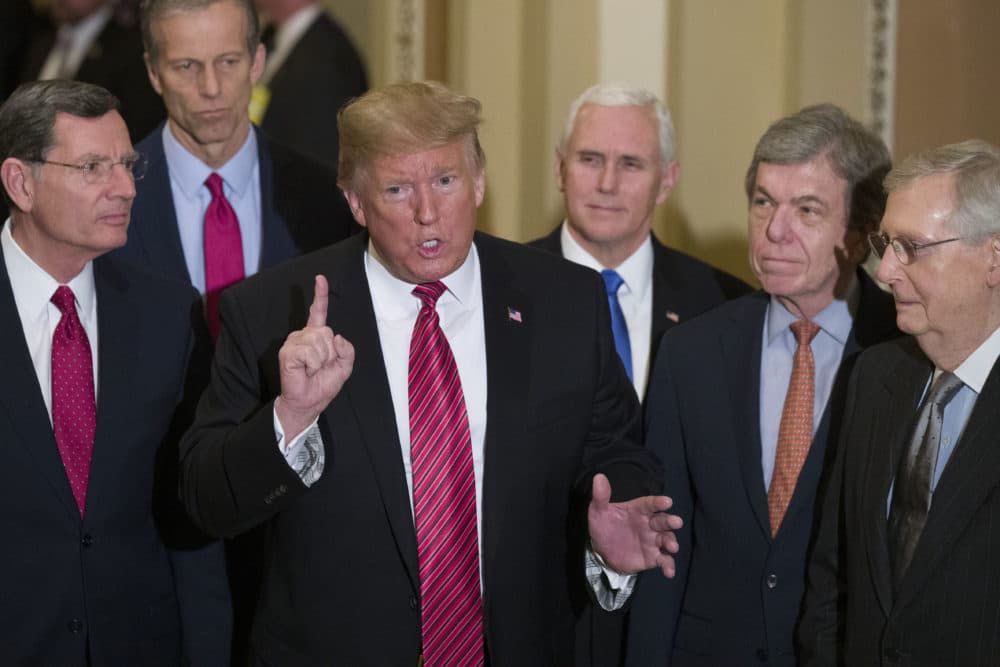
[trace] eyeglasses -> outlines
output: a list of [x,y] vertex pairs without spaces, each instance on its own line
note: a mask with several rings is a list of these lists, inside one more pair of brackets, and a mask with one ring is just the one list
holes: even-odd
[[968,237],[955,237],[927,243],[916,243],[904,237],[891,238],[884,232],[873,232],[868,235],[869,243],[873,252],[881,259],[886,250],[891,246],[899,262],[904,265],[909,265],[917,260],[917,251],[927,248],[961,240]]
[[107,183],[110,179],[113,168],[117,165],[121,165],[131,177],[135,181],[141,180],[146,173],[147,161],[138,154],[124,157],[116,162],[108,158],[88,160],[82,163],[76,164],[45,160],[39,160],[38,163],[65,167],[78,170],[83,176],[84,180],[89,184]]

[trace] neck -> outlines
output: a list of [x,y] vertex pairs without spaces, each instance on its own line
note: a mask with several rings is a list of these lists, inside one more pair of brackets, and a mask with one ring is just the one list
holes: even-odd
[[604,267],[610,269],[616,269],[634,254],[648,238],[648,230],[644,235],[618,242],[592,242],[580,235],[568,222],[567,227],[572,238],[588,253]]
[[186,150],[214,170],[221,168],[242,148],[251,130],[248,117],[230,138],[220,142],[210,143],[200,143],[192,136],[176,125],[172,119],[168,120],[168,125],[174,137]]

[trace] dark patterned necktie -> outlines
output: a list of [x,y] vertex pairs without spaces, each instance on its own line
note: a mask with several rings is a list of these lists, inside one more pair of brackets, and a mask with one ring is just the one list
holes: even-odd
[[421,591],[422,649],[425,667],[481,666],[484,660],[482,607],[480,587],[475,483],[469,422],[458,370],[449,344],[440,326],[435,304],[446,288],[440,281],[416,286],[411,292],[423,301],[411,337],[408,382],[414,508]]
[[63,313],[53,335],[51,380],[53,429],[57,445],[71,488],[82,518],[84,513],[91,458],[96,427],[95,395],[92,357],[89,341],[77,314],[74,294],[68,286],[60,286],[50,300]]

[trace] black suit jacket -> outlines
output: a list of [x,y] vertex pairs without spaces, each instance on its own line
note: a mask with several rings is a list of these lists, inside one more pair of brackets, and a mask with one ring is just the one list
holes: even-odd
[[1000,663],[1000,581],[997,565],[1000,554],[1000,368],[995,364],[936,487],[928,519],[909,568],[894,596],[887,541],[887,505],[891,484],[910,437],[922,395],[934,367],[909,336],[876,347],[862,355],[850,384],[841,450],[823,513],[817,543],[809,568],[809,585],[799,634],[804,665],[983,666]]
[[261,125],[266,135],[315,160],[337,166],[339,139],[336,113],[345,102],[364,93],[368,87],[367,77],[360,58],[349,38],[336,22],[324,12],[319,15],[298,41],[269,83],[270,101]]
[[[162,102],[149,81],[143,57],[144,50],[137,17],[116,13],[107,23],[86,54],[74,79],[104,87],[114,94],[121,102],[121,111],[133,143],[150,133],[166,116]],[[20,82],[36,80],[55,42],[57,27],[44,17],[35,22],[23,60],[20,73]]]
[[759,395],[763,322],[770,295],[760,291],[724,305],[666,335],[652,378],[646,409],[646,445],[662,459],[666,472],[664,492],[673,498],[675,510],[686,522],[678,537],[680,543],[675,580],[641,574],[633,601],[627,639],[627,665],[648,665],[795,665],[793,634],[804,588],[806,555],[814,524],[814,500],[827,457],[827,443],[836,441],[847,377],[859,350],[896,334],[892,299],[860,271],[860,302],[832,391],[778,535],[772,539],[761,462]]
[[[229,536],[265,520],[269,523],[268,566],[254,629],[253,649],[260,664],[289,666],[324,665],[415,665],[420,646],[419,583],[414,529],[391,398],[363,263],[366,233],[243,282],[222,296],[223,328],[216,351],[212,383],[200,402],[196,423],[183,443],[184,496],[190,513],[207,531]],[[604,284],[593,272],[523,246],[476,234],[483,290],[488,395],[482,511],[482,549],[486,645],[493,667],[574,665],[574,619],[589,601],[582,572],[586,504],[592,472],[607,472],[617,499],[654,492],[652,455],[632,444],[638,436],[639,406],[613,348]],[[330,283],[329,325],[353,343],[356,353],[352,376],[318,421],[326,447],[326,467],[320,480],[307,490],[278,451],[272,421],[273,398],[279,393],[277,351],[290,331],[305,325],[316,273],[325,273]]]
[[[651,235],[654,253],[653,278],[653,313],[650,340],[651,344],[649,368],[653,370],[663,334],[678,324],[696,316],[724,302],[738,297],[751,291],[750,286],[733,276],[693,257],[664,245],[655,236]],[[558,255],[562,254],[560,237],[561,225],[547,236],[534,240],[530,244]]]
[[[258,155],[260,176],[262,241],[260,268],[269,267],[295,256],[329,245],[344,238],[357,229],[343,196],[336,184],[335,172],[281,146],[265,140],[258,131]],[[148,161],[147,174],[136,185],[137,195],[133,206],[127,244],[114,253],[190,284],[190,277],[184,258],[161,135],[166,126],[162,126],[135,147]]]
[[176,446],[186,403],[196,398],[197,382],[192,382],[193,355],[192,310],[198,296],[191,289],[104,257],[94,261],[98,316],[97,424],[84,518],[80,516],[67,479],[23,333],[5,265],[0,256],[0,362],[5,378],[0,387],[0,526],[5,540],[0,556],[0,663],[7,665],[115,666],[132,665],[175,667],[185,658],[205,667],[226,664],[229,654],[230,605],[221,549],[217,545],[202,548],[198,536],[188,532],[176,493]]

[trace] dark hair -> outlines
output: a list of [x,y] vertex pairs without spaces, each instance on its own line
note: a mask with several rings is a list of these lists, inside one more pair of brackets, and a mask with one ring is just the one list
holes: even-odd
[[871,230],[877,226],[884,212],[886,196],[882,186],[882,180],[891,167],[890,155],[883,141],[874,133],[833,104],[819,104],[805,108],[772,124],[758,142],[746,175],[745,187],[748,198],[752,198],[759,163],[791,165],[809,162],[819,157],[825,157],[834,173],[846,181],[848,225],[852,229]]
[[254,54],[260,41],[260,27],[258,15],[252,0],[142,0],[140,7],[140,20],[142,36],[145,50],[148,56],[150,64],[154,67],[159,55],[159,48],[153,36],[152,25],[157,21],[167,15],[180,12],[202,9],[220,2],[231,2],[243,9],[247,21],[246,42],[248,53]]
[[[18,87],[0,107],[0,162],[12,157],[27,162],[43,161],[54,144],[53,130],[57,114],[63,113],[82,118],[98,118],[119,109],[119,100],[104,88],[83,82],[64,80],[49,80],[25,83]],[[13,205],[4,188],[4,198],[8,205]]]

